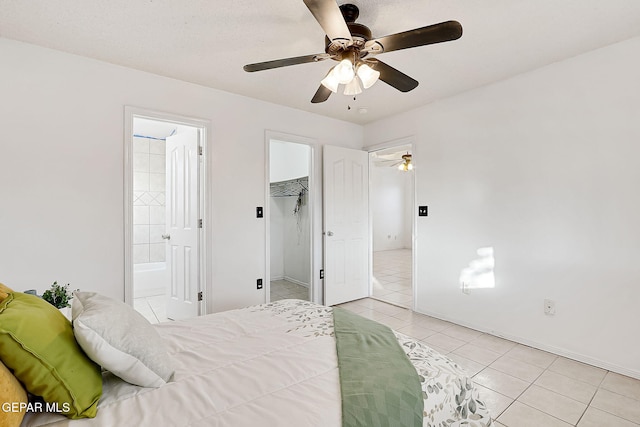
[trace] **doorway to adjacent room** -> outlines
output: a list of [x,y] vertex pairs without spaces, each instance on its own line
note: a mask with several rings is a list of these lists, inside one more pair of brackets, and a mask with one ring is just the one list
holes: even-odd
[[414,180],[412,144],[406,143],[370,151],[370,189],[372,244],[372,297],[387,302],[412,309],[414,305],[413,243],[414,217]]

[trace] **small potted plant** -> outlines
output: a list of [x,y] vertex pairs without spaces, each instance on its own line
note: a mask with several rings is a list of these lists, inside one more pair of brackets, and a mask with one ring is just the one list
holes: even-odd
[[70,306],[69,301],[73,298],[73,294],[68,290],[69,284],[63,286],[59,284],[58,286],[57,281],[52,284],[51,288],[47,290],[43,293],[42,298],[57,308],[68,318],[70,318]]

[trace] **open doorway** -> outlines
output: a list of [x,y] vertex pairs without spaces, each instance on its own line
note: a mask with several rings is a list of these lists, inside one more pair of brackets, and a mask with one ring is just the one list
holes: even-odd
[[287,141],[281,138],[269,137],[268,141],[269,165],[268,213],[269,227],[269,258],[268,262],[269,268],[269,302],[285,299],[298,299],[310,301],[312,294],[312,196],[312,147],[306,144]]
[[204,249],[204,167],[203,150],[205,134],[204,124],[190,123],[164,115],[140,114],[128,110],[127,130],[130,134],[126,145],[125,192],[126,231],[125,236],[125,300],[152,323],[191,317],[201,314],[203,295],[201,284],[205,275],[205,267],[202,261]]
[[370,152],[370,192],[372,235],[372,297],[380,300],[412,309],[414,304],[413,279],[413,237],[414,183],[412,144],[405,144],[377,150]]

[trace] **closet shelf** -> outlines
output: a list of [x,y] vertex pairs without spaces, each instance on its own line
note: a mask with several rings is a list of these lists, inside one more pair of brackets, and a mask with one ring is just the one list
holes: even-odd
[[303,177],[290,180],[270,183],[270,193],[271,197],[292,197],[290,196],[298,197],[301,192],[308,192],[308,177]]

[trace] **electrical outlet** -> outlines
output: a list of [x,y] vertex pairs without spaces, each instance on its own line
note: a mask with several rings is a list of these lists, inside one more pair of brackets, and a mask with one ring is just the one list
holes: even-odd
[[320,272],[320,279],[324,279],[324,269],[321,269]]
[[260,279],[257,279],[257,289],[259,290],[263,288],[263,281],[260,277]]
[[419,216],[428,216],[428,206],[419,206],[418,213]]
[[545,299],[544,302],[544,313],[547,315],[555,315],[556,312],[555,301],[550,299]]

